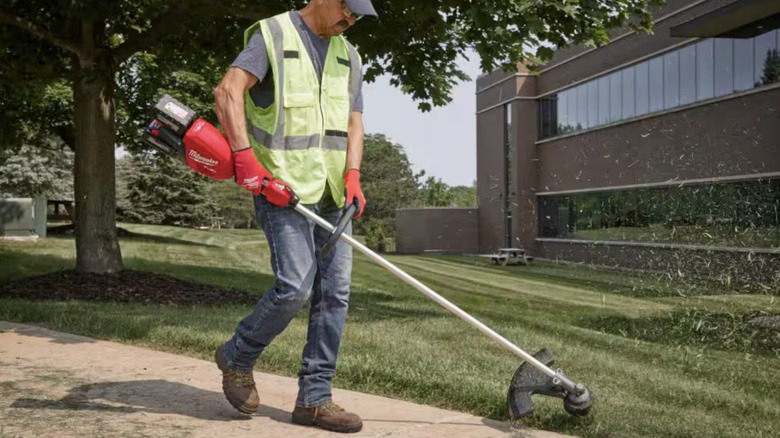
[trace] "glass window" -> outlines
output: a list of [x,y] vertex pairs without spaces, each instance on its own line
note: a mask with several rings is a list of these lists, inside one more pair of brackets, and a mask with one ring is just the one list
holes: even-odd
[[664,96],[663,79],[664,62],[663,57],[659,57],[649,60],[649,106],[650,112],[653,112],[663,110]]
[[537,136],[539,140],[544,139],[550,137],[550,122],[551,118],[549,113],[550,103],[549,99],[545,98],[541,98],[538,102],[538,109],[539,113],[538,117],[539,121],[538,132],[538,136]]
[[587,92],[587,99],[588,111],[587,115],[588,127],[594,127],[598,125],[598,118],[599,114],[598,107],[599,100],[598,99],[598,83],[595,79],[586,84]]
[[610,115],[609,108],[609,76],[605,76],[598,79],[598,105],[599,111],[598,124],[601,125],[608,124]]
[[694,44],[680,49],[679,54],[679,68],[680,74],[679,79],[680,95],[679,99],[682,106],[696,101],[696,48]]
[[547,138],[557,135],[557,95],[553,95],[553,97],[546,100],[547,112]]
[[570,133],[642,115],[750,89],[761,85],[780,81],[776,74],[765,77],[765,64],[780,64],[780,30],[774,30],[750,39],[731,39],[723,38],[707,39],[598,78],[556,94],[539,99],[539,137],[543,138]]
[[557,129],[556,134],[558,135],[566,133],[566,128],[568,121],[567,105],[568,103],[568,94],[567,90],[562,92],[558,93],[557,118]]
[[558,94],[553,94],[555,95],[550,96],[549,103],[549,110],[548,108],[550,119],[550,137],[558,135]]
[[773,50],[777,48],[777,31],[772,31],[755,37],[755,44],[754,48],[755,52],[754,59],[754,81],[758,87],[758,85],[766,85],[763,83],[764,75],[764,69],[768,58],[770,58]]
[[744,91],[754,88],[754,51],[753,38],[747,39],[734,39],[734,85],[735,91]]
[[635,69],[633,66],[627,68],[622,71],[622,118],[627,119],[635,116]]
[[567,108],[567,112],[568,132],[572,132],[577,129],[578,119],[577,111],[578,107],[578,94],[576,88],[572,88],[567,91],[568,97]]
[[561,234],[557,228],[558,222],[558,203],[559,197],[551,196],[538,197],[538,207],[539,221],[538,231],[540,237],[559,237]]
[[679,51],[674,51],[663,56],[664,68],[664,109],[674,108],[679,106]]
[[636,94],[636,108],[635,115],[638,116],[646,114],[649,112],[649,63],[646,61],[635,66]]
[[660,242],[714,246],[773,248],[780,246],[780,220],[775,212],[780,194],[780,179],[731,183],[716,183],[624,190],[605,192],[539,197],[539,232],[541,236],[585,240],[643,242]]
[[577,87],[577,130],[585,129],[588,127],[587,112],[587,91],[586,84],[583,84]]
[[697,100],[704,100],[714,97],[714,40],[710,39],[696,44],[697,70]]
[[610,89],[610,122],[621,120],[622,116],[622,73],[618,71],[609,75]]
[[733,55],[733,49],[734,45],[732,39],[715,38],[714,43],[715,69],[715,96],[722,96],[734,92]]

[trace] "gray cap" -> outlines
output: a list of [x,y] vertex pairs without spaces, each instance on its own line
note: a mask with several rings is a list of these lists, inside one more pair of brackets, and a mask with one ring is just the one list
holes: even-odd
[[345,0],[345,2],[351,11],[356,14],[360,15],[364,15],[371,16],[377,18],[378,16],[370,0]]

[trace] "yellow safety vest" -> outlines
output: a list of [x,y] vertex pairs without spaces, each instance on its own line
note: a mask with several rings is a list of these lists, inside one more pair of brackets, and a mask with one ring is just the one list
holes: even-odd
[[276,178],[288,183],[304,204],[313,204],[321,200],[327,185],[338,207],[345,204],[345,187],[343,177],[345,169],[348,126],[354,98],[360,84],[361,60],[355,48],[342,36],[331,37],[323,71],[321,84],[305,46],[288,12],[256,23],[244,32],[244,45],[258,29],[262,32],[274,81],[274,102],[268,108],[256,107],[248,91],[245,97],[245,105],[249,138],[257,159]]

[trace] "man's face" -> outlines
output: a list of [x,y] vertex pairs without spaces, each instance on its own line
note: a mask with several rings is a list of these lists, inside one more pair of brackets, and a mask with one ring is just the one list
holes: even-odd
[[324,9],[323,18],[325,25],[326,32],[328,37],[338,35],[356,23],[361,18],[354,14],[343,0],[326,0],[326,4]]

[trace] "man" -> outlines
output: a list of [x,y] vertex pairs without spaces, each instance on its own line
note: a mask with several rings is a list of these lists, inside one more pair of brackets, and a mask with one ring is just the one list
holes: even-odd
[[[293,196],[332,223],[337,223],[345,204],[359,203],[356,219],[366,207],[359,180],[364,136],[362,119],[361,60],[355,49],[341,34],[365,15],[377,16],[370,0],[311,0],[305,8],[260,21],[245,31],[245,47],[214,91],[218,119],[226,132],[233,154],[237,184],[253,192],[256,214],[269,242],[272,266],[276,280],[251,313],[239,323],[232,338],[217,349],[215,359],[223,375],[223,390],[228,401],[242,413],[253,413],[260,403],[252,372],[256,360],[273,339],[283,330],[311,296],[307,342],[304,348],[299,376],[299,391],[292,417],[292,422],[340,432],[356,432],[362,429],[362,421],[358,415],[345,411],[332,401],[331,385],[348,304],[352,259],[352,248],[340,241],[324,259],[319,253],[330,234],[287,206]],[[351,225],[344,231],[351,234]]]

